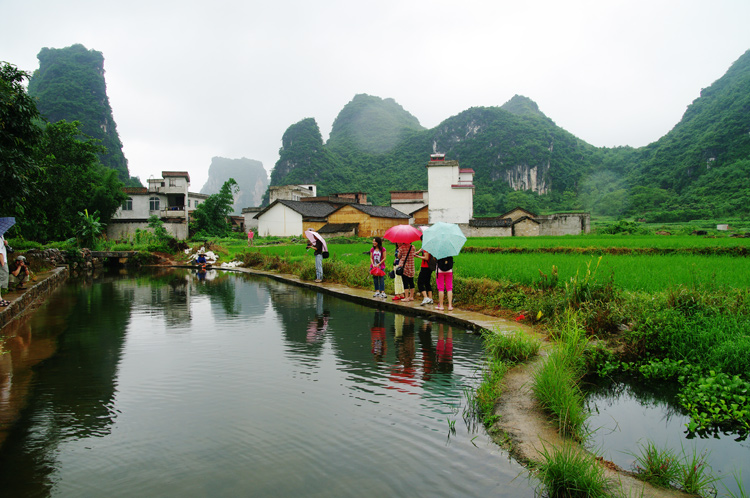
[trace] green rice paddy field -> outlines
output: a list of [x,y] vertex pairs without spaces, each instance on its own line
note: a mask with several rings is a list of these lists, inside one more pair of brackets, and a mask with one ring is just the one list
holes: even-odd
[[[582,278],[589,268],[599,282],[613,278],[616,286],[625,290],[653,292],[666,289],[679,284],[691,286],[696,285],[723,288],[747,288],[750,284],[750,256],[706,255],[685,253],[673,254],[589,254],[540,252],[550,248],[646,248],[675,249],[737,247],[750,247],[750,238],[706,238],[691,236],[621,236],[586,235],[580,236],[514,238],[470,238],[465,247],[493,247],[526,249],[524,253],[498,253],[464,252],[455,258],[455,276],[496,279],[529,285],[541,281],[540,271],[550,276],[554,265],[558,271],[559,285],[563,285],[578,273]],[[333,259],[360,266],[366,273],[370,259],[365,253],[372,245],[364,242],[352,244],[328,244]],[[291,259],[312,258],[312,252],[307,253],[303,245],[295,246],[268,246],[259,248],[260,252],[283,255]],[[387,243],[388,259],[392,262],[393,244]]]

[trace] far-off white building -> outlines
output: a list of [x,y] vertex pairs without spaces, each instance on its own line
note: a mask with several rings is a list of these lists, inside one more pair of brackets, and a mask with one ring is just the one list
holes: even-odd
[[474,171],[470,169],[461,169],[457,160],[445,160],[445,154],[432,154],[430,160],[426,165],[428,174],[429,210],[428,220],[430,224],[440,222],[462,224],[468,224],[473,217],[473,196],[474,190],[473,179]]
[[164,226],[168,233],[180,241],[188,238],[188,227],[190,212],[207,199],[209,195],[189,192],[190,178],[188,172],[168,171],[162,171],[162,178],[149,178],[148,187],[124,188],[127,198],[111,219],[107,227],[107,236],[111,239],[118,239],[125,236],[133,235],[137,229],[148,229],[148,221],[151,216],[156,216],[164,222]]
[[316,185],[284,185],[280,186],[269,186],[269,205],[278,200],[284,200],[299,201],[308,198],[317,197],[317,189]]

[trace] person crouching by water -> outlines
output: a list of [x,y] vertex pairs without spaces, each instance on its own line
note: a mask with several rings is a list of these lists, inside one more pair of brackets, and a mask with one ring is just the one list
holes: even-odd
[[373,278],[374,288],[375,292],[373,297],[386,298],[387,296],[384,291],[385,283],[385,270],[386,250],[383,246],[381,237],[375,237],[373,240],[373,246],[370,251],[370,273]]
[[439,300],[438,306],[435,307],[436,310],[443,310],[443,303],[445,292],[447,291],[447,306],[448,311],[453,310],[452,299],[453,301],[453,257],[446,257],[448,258],[439,259],[437,263],[437,270],[436,285],[438,290]]
[[405,291],[403,301],[414,301],[414,278],[415,274],[414,257],[414,248],[412,244],[408,243],[403,243],[399,246],[400,262],[399,266],[403,268],[402,278]]
[[21,290],[25,289],[24,283],[28,282],[30,276],[30,272],[25,257],[19,255],[10,269],[9,274],[9,288],[14,288],[17,290]]

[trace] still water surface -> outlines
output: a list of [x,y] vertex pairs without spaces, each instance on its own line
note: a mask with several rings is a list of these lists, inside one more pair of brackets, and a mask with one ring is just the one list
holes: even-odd
[[604,381],[598,385],[589,385],[587,404],[592,415],[587,424],[593,432],[589,443],[594,452],[628,470],[633,470],[636,457],[641,455],[643,447],[650,441],[660,450],[669,449],[680,458],[701,455],[704,462],[710,466],[712,474],[721,480],[712,486],[717,490],[718,496],[741,495],[734,476],[740,477],[745,490],[750,489],[750,442],[745,435],[719,432],[702,436],[689,434],[686,428],[690,418],[679,405],[676,396],[677,392],[674,386],[660,382],[648,384],[633,382]]
[[[201,281],[189,273],[175,271],[167,273],[103,278],[88,285],[64,286],[23,327],[28,344],[11,348],[14,366],[24,354],[45,356],[23,388],[28,389],[27,404],[0,450],[0,488],[5,496],[532,496],[534,486],[523,469],[493,443],[484,431],[464,422],[465,390],[477,384],[482,355],[480,338],[464,331],[419,319],[386,313],[326,295],[243,274],[216,273]],[[19,383],[26,377],[19,373],[6,379],[6,403],[18,397]],[[54,354],[34,352],[34,346],[55,344]]]

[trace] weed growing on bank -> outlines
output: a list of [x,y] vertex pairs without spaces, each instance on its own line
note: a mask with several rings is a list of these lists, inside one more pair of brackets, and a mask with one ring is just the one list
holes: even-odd
[[585,358],[584,354],[588,343],[585,332],[578,324],[575,312],[569,310],[554,335],[555,344],[541,368],[534,372],[532,390],[543,410],[549,414],[557,425],[560,433],[577,441],[582,441],[586,438],[585,423],[589,415],[584,405],[584,396],[580,388],[580,382],[586,372]]
[[591,455],[571,444],[566,444],[558,449],[550,449],[543,444],[541,453],[542,461],[534,466],[534,469],[543,489],[542,496],[573,498],[599,498],[619,496],[615,489],[615,482],[605,476],[602,468]]

